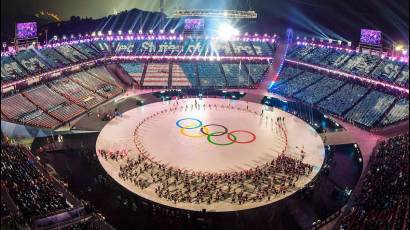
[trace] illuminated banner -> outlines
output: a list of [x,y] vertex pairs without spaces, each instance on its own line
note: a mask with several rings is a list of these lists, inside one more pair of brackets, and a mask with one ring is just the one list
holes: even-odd
[[185,31],[203,31],[204,29],[204,19],[194,18],[188,18],[190,19],[185,19],[185,23],[184,28]]
[[382,32],[377,30],[362,29],[361,32],[361,34],[360,43],[364,44],[377,46],[381,45]]
[[16,26],[16,38],[19,39],[28,39],[32,38],[37,37],[37,23],[35,22],[28,22],[24,23],[17,23]]

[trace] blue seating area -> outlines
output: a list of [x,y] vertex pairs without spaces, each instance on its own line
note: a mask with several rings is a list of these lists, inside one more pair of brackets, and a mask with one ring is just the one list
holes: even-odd
[[211,53],[210,45],[204,40],[200,39],[188,39],[183,41],[183,54],[187,56],[191,55],[192,56],[204,56],[207,52],[209,56]]
[[264,77],[268,68],[268,64],[247,64],[246,67],[248,68],[249,74],[255,83],[260,83]]
[[294,96],[299,99],[309,104],[315,104],[327,96],[334,92],[337,88],[341,87],[344,83],[345,82],[341,81],[331,78],[327,77],[323,77],[321,80],[314,84],[308,87],[295,95]]
[[400,99],[400,100],[395,103],[395,104],[382,120],[381,119],[381,124],[383,125],[387,125],[395,123],[409,118],[409,101],[406,99]]
[[134,79],[134,80],[140,84],[144,69],[145,63],[131,62],[133,63],[123,63],[119,65]]
[[222,67],[224,71],[228,85],[229,86],[233,87],[250,86],[252,83],[246,70],[244,66],[240,64],[222,64]]
[[226,86],[226,82],[219,65],[219,62],[201,62],[199,63],[198,64],[198,73],[200,82],[200,86],[205,87],[222,87]]
[[295,60],[300,60],[310,52],[316,48],[312,46],[292,46],[294,47],[290,47],[287,53],[287,58]]
[[49,64],[54,68],[60,68],[62,67],[70,64],[70,61],[66,59],[54,49],[50,48],[51,49],[42,49],[39,51],[41,55],[43,55],[46,59]]
[[308,72],[304,72],[299,75],[295,77],[288,81],[284,82],[284,83],[273,87],[270,91],[288,96],[291,96],[301,90],[305,87],[315,82],[320,80],[323,76],[316,74]]
[[341,69],[347,72],[352,73],[356,75],[367,75],[371,73],[371,72],[374,68],[380,61],[380,57],[372,55],[360,53],[357,53],[351,58],[346,62],[346,64],[341,67]]
[[339,50],[333,50],[326,58],[321,61],[320,62],[318,65],[331,68],[332,69],[336,69],[345,64],[347,60],[349,60],[352,56],[354,54]]
[[341,115],[364,96],[369,90],[368,89],[361,86],[350,84],[346,84],[346,85],[342,87],[342,88],[319,103],[319,107],[338,115]]
[[130,41],[124,40],[126,41],[113,42],[113,46],[115,51],[115,54],[120,55],[128,55],[135,54],[137,49],[136,50],[136,46],[135,41]]
[[239,56],[255,56],[255,54],[253,50],[252,46],[250,42],[234,41],[229,42],[231,43],[235,54]]
[[288,66],[287,66],[283,68],[280,74],[278,80],[274,83],[277,85],[281,84],[286,81],[290,79],[303,72],[303,70]]
[[314,49],[309,53],[302,58],[302,61],[314,64],[318,64],[331,53],[332,53],[332,50],[327,48],[318,47]]
[[257,56],[273,56],[274,54],[274,52],[269,46],[266,42],[251,42],[252,47],[253,46]]
[[63,45],[65,46],[61,46],[54,48],[67,59],[73,63],[76,63],[87,60],[89,59],[84,55],[79,52],[72,47],[68,45]]
[[372,73],[371,76],[373,78],[384,81],[393,82],[394,80],[400,72],[402,68],[402,63],[396,62],[389,60],[383,60],[376,68]]
[[157,41],[156,48],[157,46],[157,50],[156,54],[159,55],[177,55],[181,53],[182,51],[182,46],[180,41],[176,40],[177,41],[174,40],[170,41]]
[[144,41],[140,41],[133,43],[135,44],[131,44],[131,40],[130,42],[123,42],[123,41],[119,44],[122,44],[123,47],[128,47],[128,52],[131,52],[132,48],[131,48],[132,46],[135,51],[136,49],[136,54],[141,55],[152,55],[156,54],[157,51],[156,42],[152,40],[142,40]]
[[51,68],[42,60],[31,50],[26,50],[16,54],[14,57],[22,66],[32,74],[36,74],[47,70]]
[[395,80],[396,83],[407,87],[409,86],[409,66],[407,65],[405,66],[404,66],[400,73],[398,75],[396,79]]
[[216,56],[232,56],[233,54],[233,52],[229,43],[227,42],[229,41],[222,41],[216,40],[210,42],[212,52],[211,55]]
[[377,91],[372,91],[364,98],[345,115],[345,119],[351,120],[368,127],[372,127],[375,123],[387,110],[391,106],[395,99],[395,97],[390,95],[385,94]]
[[179,63],[180,66],[184,72],[188,80],[191,82],[192,86],[198,86],[198,84],[196,76],[197,76],[196,71],[196,67],[197,69],[196,63]]
[[3,76],[2,77],[2,82],[4,82],[16,80],[23,77],[27,75],[27,72],[21,67],[19,63],[14,60],[13,58],[9,57],[1,57],[1,72]]
[[94,59],[102,56],[101,55],[99,52],[98,52],[93,48],[92,48],[85,43],[78,43],[78,44],[71,45],[78,50],[83,54],[89,59]]
[[106,54],[110,53],[111,52],[111,48],[109,42],[102,40],[98,40],[100,41],[94,41],[89,44],[92,44],[95,48],[95,49],[101,53]]

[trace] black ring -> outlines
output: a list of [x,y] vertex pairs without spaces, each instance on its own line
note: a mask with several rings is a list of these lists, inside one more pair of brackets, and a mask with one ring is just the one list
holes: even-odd
[[208,125],[202,126],[200,130],[202,134],[203,133],[204,135],[208,135],[209,136],[211,135],[207,133],[204,130],[205,127],[213,126],[217,126],[222,128],[224,129],[223,133],[222,131],[216,132],[219,134],[215,135],[215,134],[210,136],[212,136],[220,136],[224,135],[228,133],[228,129],[225,126],[216,124],[210,124]]

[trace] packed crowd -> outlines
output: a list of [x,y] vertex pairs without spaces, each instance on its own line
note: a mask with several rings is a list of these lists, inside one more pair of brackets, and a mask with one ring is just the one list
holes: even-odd
[[408,229],[409,195],[408,178],[409,162],[409,134],[395,137],[383,142],[376,152],[371,158],[368,172],[363,182],[363,186],[361,192],[355,199],[353,206],[343,218],[339,229],[383,229],[389,227],[385,229]]
[[3,199],[2,197],[1,200],[1,204],[0,215],[2,218],[10,215],[10,210],[7,205]]
[[36,167],[33,159],[29,157],[30,153],[26,147],[19,145],[2,144],[1,157],[1,169],[2,181],[9,190],[11,196],[24,215],[27,217],[31,217],[52,212],[63,209],[70,207],[61,193],[54,188],[50,179],[46,176]]

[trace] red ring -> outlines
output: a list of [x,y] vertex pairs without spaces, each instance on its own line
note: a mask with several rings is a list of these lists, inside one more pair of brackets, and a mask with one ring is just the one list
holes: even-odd
[[[249,131],[243,130],[235,130],[228,133],[228,135],[227,136],[229,140],[235,143],[244,144],[250,143],[255,141],[256,139],[256,135],[253,133]],[[238,141],[231,138],[231,134],[230,136],[229,134],[237,133],[240,132],[241,132],[250,134],[252,137],[252,139],[248,141]]]

